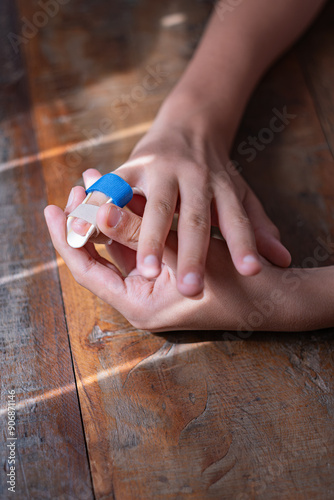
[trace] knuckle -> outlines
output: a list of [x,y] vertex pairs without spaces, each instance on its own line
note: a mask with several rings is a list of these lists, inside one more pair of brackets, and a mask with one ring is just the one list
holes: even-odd
[[126,238],[129,243],[133,243],[133,244],[138,242],[140,233],[141,224],[139,222],[137,225],[137,223],[130,226],[128,227],[127,231],[127,238]]
[[189,168],[192,172],[195,176],[196,174],[198,181],[202,180],[204,182],[210,179],[210,173],[211,173],[209,168],[205,162],[201,163],[202,162],[194,162],[196,163],[191,163],[189,164]]
[[230,177],[228,173],[224,170],[220,170],[219,172],[215,172],[211,175],[213,175],[213,179],[212,179],[218,190],[225,190],[223,191],[230,190],[234,190],[235,186]]
[[211,204],[214,193],[213,188],[211,184],[207,184],[207,185],[191,189],[191,195],[192,205],[193,207],[197,207],[197,212],[199,212],[199,207],[205,212],[206,208]]
[[200,165],[196,165],[192,167],[191,172],[192,177],[194,180],[194,184],[201,187],[202,190],[211,185],[215,178],[215,174],[211,171],[210,171],[208,167]]
[[153,211],[164,217],[168,217],[173,211],[173,207],[170,201],[166,199],[163,199],[153,203],[152,208]]
[[163,245],[164,246],[162,242],[153,237],[149,237],[146,241],[146,243],[147,247],[159,254],[162,254],[163,249]]
[[234,228],[236,228],[244,230],[250,230],[251,228],[251,224],[249,218],[245,215],[239,214],[234,218],[232,226]]
[[208,230],[209,228],[209,220],[208,218],[204,212],[192,212],[188,214],[187,213],[185,220],[187,227],[192,230],[200,231],[204,232]]

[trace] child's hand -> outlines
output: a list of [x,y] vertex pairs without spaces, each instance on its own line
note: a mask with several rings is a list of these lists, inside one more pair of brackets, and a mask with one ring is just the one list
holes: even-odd
[[278,266],[284,267],[290,265],[290,254],[279,241],[279,232],[266,215],[259,201],[243,179],[231,166],[227,154],[218,153],[209,138],[195,136],[178,129],[170,130],[153,128],[138,144],[129,161],[115,171],[132,186],[139,187],[147,199],[140,233],[137,257],[137,268],[144,277],[157,277],[161,270],[161,261],[165,243],[175,211],[179,211],[178,237],[177,288],[184,296],[194,296],[202,291],[205,265],[209,242],[211,225],[218,225],[227,243],[234,264],[239,273],[246,276],[255,275],[261,270],[259,254]]
[[[242,2],[232,13],[222,29],[222,13],[218,2],[199,45],[186,70],[160,109],[152,128],[137,146],[129,161],[115,171],[133,186],[140,187],[147,200],[138,245],[137,268],[144,277],[157,277],[160,273],[163,250],[175,209],[179,211],[177,274],[177,288],[184,296],[194,296],[202,291],[211,224],[218,224],[226,241],[234,266],[241,275],[255,275],[262,269],[259,254],[279,266],[289,266],[290,254],[280,243],[278,231],[265,214],[261,205],[244,180],[237,174],[231,175],[228,168],[228,152],[247,102],[256,84],[270,65],[302,32],[326,0],[315,0],[301,9],[302,0],[271,2],[264,0]],[[89,201],[100,204],[98,197]]]
[[[136,251],[142,218],[108,203],[100,208],[97,218],[99,227],[105,235],[105,240],[115,240],[107,248],[113,259],[123,274],[112,264],[98,255],[93,244],[89,242],[84,248],[74,249],[66,243],[66,213],[56,206],[47,207],[45,214],[53,244],[65,261],[77,281],[102,299],[116,308],[136,327],[153,331],[189,329],[264,330],[300,330],[332,326],[334,318],[332,305],[333,297],[328,286],[333,277],[333,268],[302,270],[284,270],[273,266],[261,258],[263,272],[251,279],[241,276],[233,266],[225,242],[211,239],[204,279],[205,289],[195,300],[181,295],[176,287],[177,238],[174,232],[169,233],[163,255],[162,271],[156,279],[143,278],[136,267]],[[85,197],[83,188],[75,187],[73,193],[72,202],[67,211],[73,210]],[[119,218],[115,228],[110,225],[110,220],[115,221],[115,211]]]
[[182,76],[160,109],[153,127],[136,148],[130,160],[116,172],[133,186],[140,186],[147,199],[139,241],[137,260],[137,267],[144,277],[156,277],[160,273],[163,250],[175,209],[179,209],[177,288],[184,296],[192,296],[201,292],[208,247],[211,223],[218,223],[229,249],[235,267],[241,275],[256,275],[261,269],[259,254],[280,266],[289,266],[290,254],[280,243],[278,231],[265,214],[259,202],[240,175],[230,175],[226,168],[229,148],[233,140],[247,102],[256,84],[270,65],[302,32],[326,0],[314,0],[305,6],[302,0],[271,2],[264,0],[254,0],[241,3],[228,17],[228,22],[223,22],[225,2],[218,2],[196,51]]

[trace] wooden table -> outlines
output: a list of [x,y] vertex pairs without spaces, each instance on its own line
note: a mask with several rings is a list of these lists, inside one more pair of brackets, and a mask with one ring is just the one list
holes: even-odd
[[[305,333],[255,333],[246,339],[229,332],[176,332],[157,335],[134,329],[117,312],[77,285],[65,266],[57,259],[44,224],[43,209],[48,202],[64,206],[71,186],[81,182],[82,171],[94,166],[104,174],[123,162],[141,135],[147,130],[165,96],[181,74],[199,38],[210,9],[209,2],[185,0],[157,1],[55,0],[48,2],[2,0],[0,6],[0,100],[1,306],[1,415],[4,443],[9,442],[7,402],[10,391],[16,392],[16,499],[192,499],[334,499],[334,415],[333,330]],[[333,265],[333,252],[324,262],[315,253],[320,243],[334,235],[334,5],[331,1],[306,37],[274,67],[254,94],[239,132],[233,157],[279,227],[296,266]],[[249,163],[239,146],[249,135],[267,137],[264,132],[275,112],[284,110],[295,117]],[[9,447],[2,446],[1,499],[14,498],[7,485]]]

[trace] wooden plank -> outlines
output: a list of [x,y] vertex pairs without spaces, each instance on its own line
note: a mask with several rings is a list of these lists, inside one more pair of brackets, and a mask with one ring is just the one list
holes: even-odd
[[[36,157],[36,141],[30,114],[30,103],[27,96],[27,83],[20,55],[14,53],[7,37],[7,33],[16,33],[14,4],[9,0],[0,3],[0,30],[1,34],[0,55],[1,67],[7,70],[1,73],[0,94],[1,121],[0,126],[1,155],[0,172],[0,236],[1,246],[0,269],[0,302],[1,312],[0,327],[1,349],[1,426],[4,439],[1,454],[2,470],[0,484],[0,495],[2,499],[12,498],[14,493],[7,488],[14,486],[17,499],[76,498],[93,499],[90,475],[66,327],[55,254],[50,244],[43,218],[43,209],[46,204],[45,188],[41,166]],[[9,394],[15,391],[16,414],[14,435],[9,435],[7,406]],[[15,485],[7,483],[10,467],[15,467]],[[7,444],[14,443],[10,458]]]
[[[328,253],[328,259],[313,261],[319,242],[326,241],[334,232],[333,217],[333,188],[334,182],[333,159],[327,142],[318,119],[314,103],[309,93],[299,66],[297,55],[295,51],[286,56],[283,61],[272,69],[256,91],[246,111],[242,126],[237,136],[232,156],[239,164],[243,174],[260,198],[270,216],[280,229],[283,241],[292,253],[293,265],[305,267],[324,266],[334,263],[333,254]],[[271,119],[284,114],[284,110],[291,117],[286,119],[286,125],[281,121],[277,121],[283,128],[282,132],[274,133],[270,130]],[[250,137],[257,138],[258,150],[248,145]],[[267,144],[261,142],[261,138],[272,140]]]
[[[333,355],[333,331],[303,334],[253,334],[247,341],[224,332],[192,332],[155,335],[133,329],[116,311],[77,285],[63,265],[60,275],[96,498],[132,499],[137,498],[245,499],[258,498],[318,499],[333,496],[333,372],[330,360]],[[98,166],[103,174],[124,161],[138,137],[133,128],[152,120],[159,104],[183,69],[194,45],[191,27],[199,27],[207,11],[200,2],[174,1],[168,13],[182,12],[188,21],[169,30],[161,26],[160,20],[167,8],[155,2],[132,4],[72,0],[25,46],[35,120],[49,200],[63,206],[69,189],[87,167]],[[284,239],[292,250],[295,264],[303,264],[314,250],[317,238],[330,231],[330,221],[324,199],[324,173],[332,167],[332,159],[295,55],[290,55],[266,78],[250,105],[238,138],[239,142],[265,127],[274,107],[287,106],[288,111],[298,116],[284,132],[276,137],[248,169],[244,168],[244,156],[238,157],[249,180],[282,230]],[[118,109],[109,115],[110,103],[124,95],[129,97],[145,76],[147,64],[167,63],[169,78],[122,117]],[[87,143],[87,131],[99,129],[103,119],[112,117],[114,128],[94,142]],[[37,3],[19,1],[21,15],[31,19],[38,8]],[[77,163],[68,148],[80,153]]]

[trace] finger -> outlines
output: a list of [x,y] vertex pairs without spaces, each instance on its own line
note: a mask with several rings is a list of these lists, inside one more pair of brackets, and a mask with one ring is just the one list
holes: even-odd
[[177,181],[171,180],[166,182],[152,183],[145,207],[140,233],[137,257],[137,267],[141,274],[147,278],[157,277],[161,270],[162,255],[166,239],[171,226],[178,195],[178,190]]
[[126,209],[122,209],[115,205],[109,203],[100,207],[96,217],[97,224],[101,232],[108,238],[120,243],[125,246],[135,250],[137,249],[138,245],[139,236],[141,229],[142,218]]
[[[64,212],[67,217],[77,206],[83,202],[86,197],[86,193],[84,188],[80,186],[77,186],[72,189]],[[76,227],[77,231],[80,235],[82,229],[82,235],[85,235],[90,226],[89,224],[84,221],[81,222],[80,219],[75,219]],[[94,237],[94,234],[91,240],[95,243],[107,243],[108,240],[109,239],[100,234],[100,235]]]
[[[82,175],[86,189],[96,182],[101,176],[100,172],[93,168],[89,168],[91,169],[86,170]],[[80,219],[75,218],[72,222],[72,228],[78,235],[85,236],[89,230],[91,225],[87,221]],[[65,207],[68,209],[65,211],[66,215],[67,215],[73,211],[79,204],[83,202],[86,197],[86,193],[83,187],[78,186],[73,188],[70,194],[70,198],[75,192],[79,193],[79,188],[83,194],[80,198],[80,202],[71,203],[71,207]],[[107,201],[107,197],[102,193],[92,193],[92,194],[88,202],[93,205],[101,205]],[[77,199],[79,199],[79,194],[77,194]]]
[[64,212],[66,216],[70,214],[78,205],[82,203],[86,196],[85,190],[82,186],[77,186],[73,188],[72,187]]
[[[84,182],[86,189],[93,185],[101,176],[98,170],[94,169],[88,169],[82,174]],[[87,221],[80,219],[75,218],[72,222],[72,228],[78,235],[85,236],[89,230],[91,226]],[[100,206],[106,203],[109,198],[103,193],[98,191],[94,191],[91,195],[87,203],[93,205]],[[126,176],[122,176],[119,168],[115,173],[123,178],[127,177],[126,181],[130,183],[130,172],[127,172]],[[94,241],[102,242],[101,238],[99,238]]]
[[122,274],[115,264],[114,264],[100,255],[97,251],[94,244],[89,242],[85,245],[85,248],[90,255],[97,261],[100,263],[116,272],[122,278]]
[[217,210],[219,225],[222,234],[226,241],[235,267],[240,274],[246,276],[251,276],[260,272],[262,266],[261,265],[256,245],[255,237],[251,223],[243,206],[238,196],[235,192],[233,186],[226,182],[224,185],[219,184],[219,191],[215,190],[215,201]]
[[128,276],[136,267],[136,252],[133,250],[115,241],[113,241],[111,245],[106,244],[106,249],[112,260],[121,272],[124,277]]
[[[85,236],[89,230],[92,225],[86,221],[82,219],[74,218],[72,222],[72,228],[78,235]],[[98,170],[94,169],[87,169],[82,175],[84,182],[86,190],[87,189],[98,180],[101,176]],[[89,204],[95,205],[99,206],[105,203],[108,199],[108,197],[102,193],[98,192],[93,192],[89,199]]]
[[123,279],[111,268],[106,266],[92,257],[86,248],[74,249],[67,244],[65,233],[66,220],[64,212],[59,208],[55,206],[47,206],[44,212],[45,217],[53,244],[66,263],[77,282],[98,296],[103,300],[113,304],[120,312],[125,313],[128,306],[126,299],[126,288]]
[[265,212],[260,202],[253,192],[249,191],[244,201],[244,205],[254,230],[257,247],[260,254],[274,264],[281,267],[288,267],[291,263],[291,255],[281,242],[278,228],[274,225]]
[[82,173],[83,180],[85,185],[86,190],[87,189],[92,185],[100,178],[102,177],[102,176],[98,170],[94,169],[88,169]]
[[203,199],[202,194],[195,196],[196,188],[190,188],[186,190],[181,190],[180,197],[180,211],[178,225],[178,253],[177,276],[177,288],[184,296],[192,296],[197,295],[203,290],[205,265],[210,238],[211,218],[210,210],[211,198],[207,196]]

